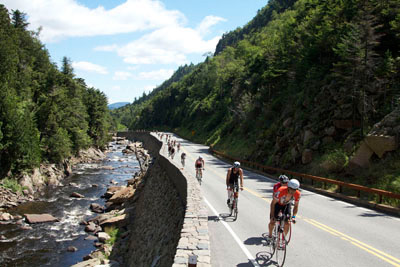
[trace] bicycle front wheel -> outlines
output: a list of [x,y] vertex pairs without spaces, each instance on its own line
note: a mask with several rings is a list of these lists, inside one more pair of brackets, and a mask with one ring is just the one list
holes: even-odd
[[233,210],[234,214],[234,221],[236,221],[238,216],[238,200],[236,197],[234,200]]
[[287,245],[285,235],[283,231],[281,232],[279,232],[275,243],[275,254],[276,258],[277,266],[282,267],[284,264],[286,256],[286,247]]

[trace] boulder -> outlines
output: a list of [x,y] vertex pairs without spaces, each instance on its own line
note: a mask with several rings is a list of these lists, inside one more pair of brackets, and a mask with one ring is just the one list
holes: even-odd
[[314,136],[313,132],[309,130],[306,130],[304,134],[303,143],[303,144],[307,144]]
[[70,197],[79,198],[84,198],[85,196],[76,192],[72,192],[74,193],[71,193]]
[[286,128],[288,128],[292,123],[292,118],[288,118],[283,122],[283,126]]
[[72,267],[91,267],[96,266],[101,264],[101,260],[96,258],[94,259],[90,258],[84,261],[71,266]]
[[56,222],[60,220],[56,218],[49,214],[24,214],[25,218],[26,216],[26,221],[30,224],[40,223],[51,222]]
[[104,232],[101,232],[97,233],[97,234],[99,241],[104,243],[108,240],[112,238],[106,233]]
[[105,209],[105,207],[97,203],[92,203],[90,206],[90,208],[93,212],[98,213],[103,213]]
[[90,222],[87,226],[86,224],[85,231],[88,232],[95,232],[96,230],[96,224],[95,224],[92,222]]
[[110,225],[117,225],[118,227],[122,227],[126,225],[126,221],[127,215],[125,214],[120,215],[115,217],[112,217],[106,220],[100,222],[100,226],[105,227],[103,226]]
[[332,127],[325,128],[325,131],[326,135],[330,136],[334,136],[336,133],[336,128],[334,126],[330,126]]
[[118,191],[114,193],[114,194],[109,200],[109,202],[111,202],[115,204],[119,204],[124,202],[130,198],[134,195],[135,191],[136,190],[129,186],[128,187],[124,187]]
[[78,249],[77,248],[73,246],[69,246],[67,249],[68,252],[76,252]]
[[0,214],[0,221],[8,221],[13,219],[13,216],[10,214],[5,212],[5,213]]
[[354,164],[355,165],[359,167],[365,167],[369,166],[369,159],[370,159],[374,152],[365,142],[362,142],[360,147],[358,149],[353,157],[351,158],[349,162],[350,166]]
[[312,150],[308,149],[305,149],[302,154],[302,162],[303,164],[307,164],[311,162],[312,162]]
[[378,136],[370,135],[365,137],[364,141],[374,152],[376,154],[381,158],[382,158],[385,152],[392,151],[397,149],[396,137],[392,136]]

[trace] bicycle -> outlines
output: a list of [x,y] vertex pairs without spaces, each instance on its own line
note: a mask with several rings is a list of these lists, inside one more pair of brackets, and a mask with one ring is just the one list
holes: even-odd
[[286,256],[286,249],[291,237],[291,222],[289,221],[286,222],[289,223],[289,230],[288,234],[289,238],[287,239],[285,234],[284,231],[287,215],[286,211],[287,207],[286,207],[283,213],[280,211],[277,218],[275,222],[275,225],[272,234],[272,239],[270,244],[271,252],[271,260],[275,254],[278,267],[282,267],[284,264]]
[[201,185],[202,179],[202,173],[201,168],[197,168],[196,171],[196,177],[200,185]]
[[238,212],[238,196],[239,188],[238,184],[235,183],[233,187],[233,189],[230,188],[227,190],[233,190],[232,194],[230,196],[229,200],[230,216],[234,215],[233,216],[235,221],[237,220]]
[[181,157],[181,163],[184,168],[185,166],[185,157]]

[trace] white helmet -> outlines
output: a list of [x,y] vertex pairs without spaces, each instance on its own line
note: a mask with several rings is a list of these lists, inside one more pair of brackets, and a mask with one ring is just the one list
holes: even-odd
[[240,162],[236,161],[235,163],[234,161],[233,167],[235,168],[239,168],[240,166]]
[[286,175],[281,175],[280,174],[279,179],[282,183],[288,183],[289,179]]
[[296,179],[291,179],[288,183],[287,187],[288,185],[288,187],[293,189],[296,190],[300,187],[300,182]]

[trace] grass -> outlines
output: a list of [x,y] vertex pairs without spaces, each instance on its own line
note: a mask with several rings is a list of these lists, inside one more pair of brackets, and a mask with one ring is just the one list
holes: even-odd
[[119,229],[114,226],[108,226],[110,227],[105,227],[105,231],[111,238],[105,242],[108,244],[113,245],[114,245],[115,241],[118,239],[119,235]]
[[14,193],[18,192],[22,192],[27,187],[22,187],[18,182],[16,179],[10,178],[5,178],[1,181],[0,186],[1,186],[8,189],[12,190]]

